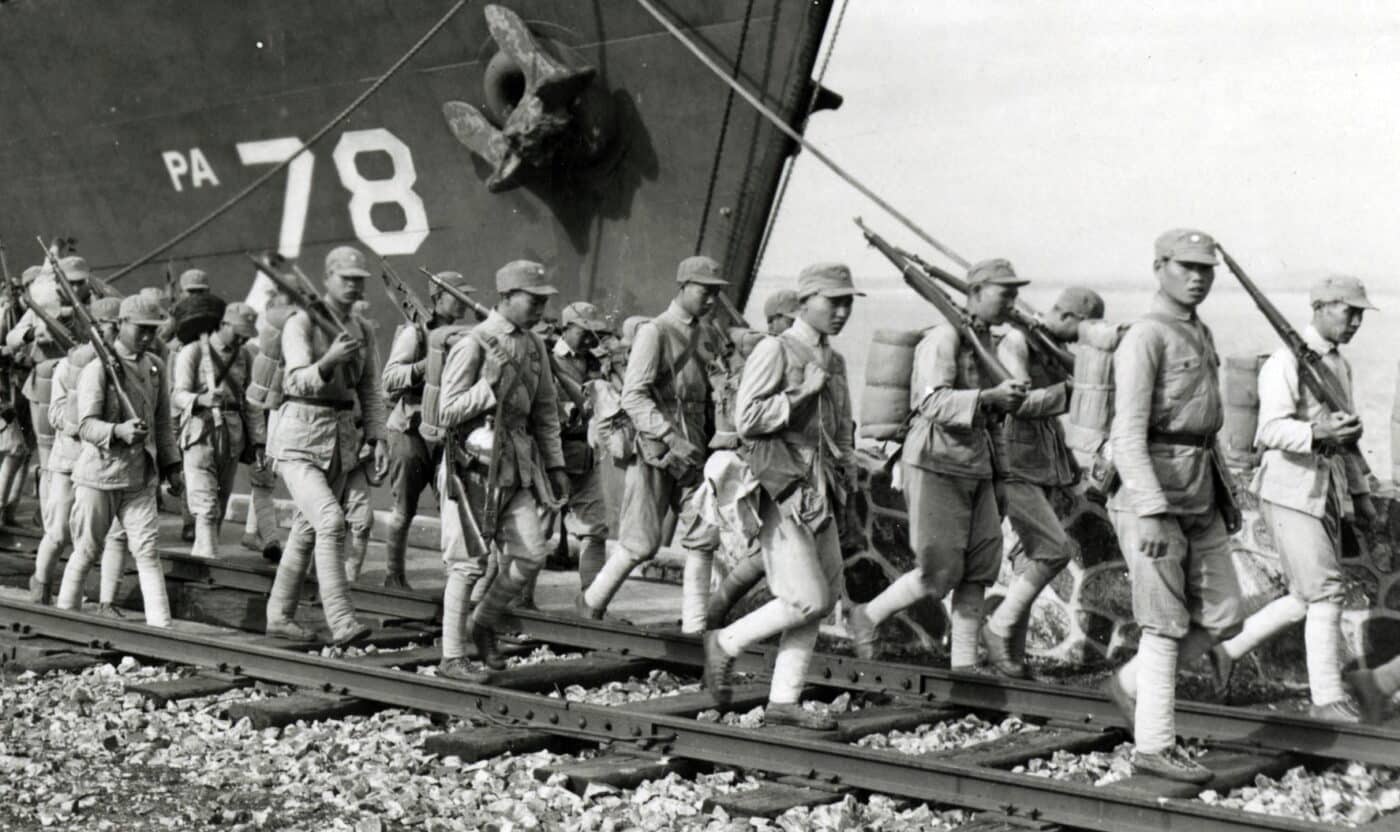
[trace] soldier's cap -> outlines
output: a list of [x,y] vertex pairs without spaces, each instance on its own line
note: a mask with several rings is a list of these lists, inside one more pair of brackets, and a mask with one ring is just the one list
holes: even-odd
[[368,268],[368,262],[365,254],[353,246],[339,246],[327,253],[325,260],[325,276],[330,277],[334,276],[367,278],[372,275]]
[[90,307],[91,316],[99,323],[114,323],[120,320],[122,299],[112,297],[104,297],[94,300]]
[[257,336],[257,312],[248,304],[241,302],[232,302],[225,307],[222,322],[230,325],[235,333],[242,337],[250,339]]
[[43,267],[37,265],[33,265],[26,268],[23,272],[21,278],[21,286],[28,286],[38,279],[43,272]]
[[[449,287],[465,294],[475,292],[475,289],[462,274],[456,271],[441,271],[435,273],[435,277]],[[432,287],[434,295],[443,291],[434,283]]]
[[69,256],[61,259],[59,265],[63,273],[71,283],[87,282],[92,272],[85,259],[79,256]]
[[161,326],[165,324],[166,318],[163,311],[157,303],[143,293],[124,297],[120,302],[119,318],[123,322],[140,325]]
[[1156,258],[1214,266],[1219,264],[1216,252],[1214,239],[1207,233],[1192,229],[1171,229],[1160,235],[1155,241],[1154,252]]
[[1314,283],[1310,290],[1311,303],[1323,303],[1342,302],[1354,308],[1373,310],[1378,309],[1369,302],[1363,282],[1353,276],[1336,274],[1327,276]]
[[800,301],[796,290],[784,289],[773,292],[765,299],[764,308],[764,319],[768,320],[780,315],[792,318],[796,316]]
[[201,290],[208,291],[210,287],[209,279],[207,273],[199,269],[188,269],[181,274],[179,278],[179,288],[183,291],[187,292],[195,290]]
[[1081,319],[1090,320],[1101,319],[1104,313],[1105,305],[1101,296],[1092,290],[1081,287],[1070,287],[1065,289],[1055,301],[1055,305],[1068,312],[1078,315]]
[[574,323],[597,336],[612,333],[612,327],[607,318],[596,305],[583,301],[578,301],[568,305],[561,311],[560,320],[561,327],[567,327]]
[[797,295],[800,300],[815,295],[819,295],[830,298],[862,296],[866,294],[855,289],[850,270],[845,264],[833,262],[822,262],[809,265],[799,273]]
[[968,270],[967,283],[969,289],[983,285],[998,285],[1016,287],[1027,285],[1031,281],[1018,277],[1012,265],[1009,260],[1002,258],[991,258],[974,263]]
[[138,294],[155,304],[157,308],[164,312],[167,307],[167,297],[162,289],[155,287],[144,287],[139,290]]
[[549,284],[545,267],[539,263],[527,260],[517,260],[509,263],[499,269],[495,275],[497,293],[504,294],[515,291],[523,291],[540,296],[550,296],[558,293],[557,289]]
[[681,284],[692,283],[717,286],[726,286],[730,283],[721,277],[720,267],[717,261],[707,256],[701,255],[684,258],[677,267],[677,283]]

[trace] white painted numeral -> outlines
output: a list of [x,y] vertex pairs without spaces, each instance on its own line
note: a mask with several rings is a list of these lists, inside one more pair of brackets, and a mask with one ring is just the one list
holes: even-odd
[[[297,157],[288,167],[278,251],[284,257],[291,259],[300,255],[308,211],[315,160],[313,154],[308,152]],[[281,163],[301,150],[304,145],[298,137],[286,137],[264,140],[238,143],[236,147],[241,161],[245,166]]]
[[[416,172],[409,147],[385,128],[345,131],[333,152],[333,158],[343,186],[350,192],[349,211],[356,236],[379,255],[402,255],[415,253],[430,231],[423,200],[413,189],[416,179]],[[361,175],[355,164],[356,155],[378,151],[387,153],[393,164],[393,175],[388,178],[372,180]],[[375,224],[372,217],[372,206],[385,203],[400,204],[405,216],[405,226],[399,230],[381,230]]]

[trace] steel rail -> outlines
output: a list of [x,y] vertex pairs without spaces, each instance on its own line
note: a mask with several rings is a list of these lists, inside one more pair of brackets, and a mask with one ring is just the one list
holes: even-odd
[[[809,683],[840,689],[885,692],[973,710],[1013,713],[1089,727],[1130,727],[1112,701],[1097,691],[943,669],[920,665],[869,660],[820,652],[814,655],[806,676]],[[1400,754],[1400,728],[1327,723],[1299,716],[1191,701],[1177,701],[1177,732],[1190,738],[1268,751],[1293,753],[1391,766]],[[703,646],[697,637],[537,611],[512,610],[505,625],[539,640],[579,648],[609,651],[696,668],[704,664]],[[181,580],[200,581],[254,593],[269,592],[276,569],[194,557],[163,548],[160,556],[173,567],[167,576]],[[351,584],[351,598],[357,609],[402,620],[439,621],[442,598],[428,593]],[[760,645],[748,649],[735,664],[738,671],[766,676],[776,655],[776,647]],[[303,591],[314,598],[315,585],[312,577]]]
[[710,763],[810,778],[849,787],[1106,832],[1173,832],[1188,827],[1194,832],[1309,832],[1334,827],[1216,807],[1190,800],[1158,798],[1111,787],[1101,788],[835,742],[641,712],[622,707],[580,704],[542,695],[423,676],[262,645],[106,619],[0,597],[0,625],[20,635],[32,633],[142,656],[366,699],[383,704],[605,742],[641,743],[663,753]]

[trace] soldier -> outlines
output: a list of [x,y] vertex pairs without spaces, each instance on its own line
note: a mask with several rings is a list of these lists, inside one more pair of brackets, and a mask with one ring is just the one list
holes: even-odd
[[1201,231],[1177,228],[1157,238],[1153,268],[1159,285],[1149,314],[1129,327],[1116,350],[1114,414],[1109,441],[1122,484],[1109,500],[1110,514],[1130,573],[1134,617],[1142,632],[1137,655],[1106,681],[1106,690],[1133,724],[1136,742],[1132,765],[1139,772],[1191,783],[1208,783],[1213,772],[1188,757],[1176,743],[1174,721],[1176,669],[1205,655],[1216,641],[1237,633],[1241,619],[1240,594],[1229,546],[1229,535],[1238,529],[1239,516],[1216,445],[1216,434],[1224,422],[1218,382],[1218,360],[1209,329],[1195,312],[1211,290],[1217,262],[1213,238]]
[[[361,445],[358,455],[358,462],[346,477],[343,503],[346,513],[347,535],[344,567],[347,579],[352,583],[358,580],[368,549],[374,522],[374,512],[372,504],[372,489],[377,487],[383,482],[383,476],[376,474],[373,447],[366,443]],[[352,306],[352,317],[362,321],[369,327],[372,339],[377,340],[379,323],[373,319],[370,304],[364,300],[358,300]]]
[[[388,530],[385,586],[408,589],[405,571],[409,529],[422,493],[432,482],[434,463],[433,455],[419,431],[428,357],[427,333],[440,327],[459,324],[467,312],[463,303],[433,283],[430,297],[432,316],[423,330],[409,324],[401,327],[395,337],[381,377],[385,392],[395,402],[387,422],[393,507]],[[445,271],[435,275],[445,283],[465,294],[475,291],[459,272]]]
[[[677,274],[680,291],[665,311],[638,327],[628,360],[621,403],[637,433],[637,455],[627,468],[619,520],[618,548],[586,590],[577,595],[575,607],[583,617],[599,619],[634,567],[654,557],[663,542],[663,526],[668,509],[679,516],[699,482],[702,464],[711,435],[708,425],[712,397],[708,369],[719,351],[703,321],[716,304],[716,295],[729,283],[720,277],[719,263],[708,257],[694,256],[681,261]],[[681,520],[681,529],[694,525],[693,518]]]
[[298,640],[310,640],[314,635],[293,620],[304,580],[314,552],[321,605],[335,645],[345,645],[366,637],[372,630],[356,619],[348,590],[344,562],[347,534],[345,499],[347,478],[359,462],[361,445],[369,444],[377,473],[387,469],[387,449],[384,443],[385,414],[375,341],[367,323],[350,315],[353,303],[363,295],[365,278],[370,276],[365,255],[353,246],[333,248],[325,257],[325,305],[346,323],[347,330],[332,338],[314,324],[306,310],[299,310],[287,320],[282,336],[284,400],[269,431],[266,452],[286,485],[297,510],[267,605],[267,634]]
[[[522,260],[509,263],[496,273],[496,288],[501,298],[488,317],[453,345],[443,369],[439,424],[454,432],[448,438],[466,465],[454,462],[455,471],[444,462],[439,491],[445,496],[441,513],[444,556],[448,569],[445,593],[442,675],[470,679],[463,656],[467,628],[480,660],[493,670],[505,667],[497,649],[495,626],[505,609],[544,564],[550,549],[538,510],[568,496],[569,481],[560,440],[559,411],[547,349],[542,338],[530,330],[541,321],[548,299],[556,293],[541,264]],[[463,510],[479,518],[486,544],[495,543],[499,567],[467,622],[467,610],[473,587],[486,568],[484,560],[467,551],[460,516]],[[474,505],[459,506],[449,477],[460,477]]]
[[172,405],[175,409],[179,445],[182,454],[187,495],[186,502],[197,524],[192,556],[212,558],[218,555],[218,537],[240,457],[252,442],[241,408],[251,369],[251,356],[243,347],[248,340],[256,336],[256,312],[244,303],[228,304],[218,330],[211,335],[183,346],[176,357],[173,373]]
[[[1233,662],[1294,623],[1306,619],[1304,631],[1312,718],[1335,722],[1358,722],[1359,715],[1347,698],[1342,679],[1341,613],[1345,592],[1340,564],[1342,522],[1351,515],[1368,526],[1375,517],[1367,476],[1343,449],[1354,444],[1363,431],[1360,419],[1354,412],[1330,413],[1299,380],[1298,359],[1292,350],[1283,346],[1266,361],[1259,373],[1259,421],[1254,443],[1265,450],[1251,487],[1260,498],[1260,511],[1277,546],[1288,582],[1288,592],[1248,617],[1240,634],[1212,648],[1218,665],[1229,670]],[[1312,321],[1302,337],[1336,379],[1349,409],[1353,405],[1351,364],[1339,353],[1339,346],[1350,342],[1361,325],[1364,311],[1372,308],[1362,283],[1354,277],[1338,275],[1324,278],[1311,288]]]
[[[591,407],[579,408],[560,393],[561,440],[566,470],[570,480],[568,510],[565,520],[566,532],[578,541],[580,591],[586,590],[602,568],[607,558],[605,543],[608,535],[607,511],[600,475],[595,466],[593,450],[589,443]],[[578,389],[585,390],[589,382],[602,378],[602,367],[597,354],[603,338],[611,334],[611,326],[598,308],[588,302],[576,302],[565,307],[561,314],[562,332],[554,348],[555,371]],[[592,402],[585,393],[585,405]]]
[[[47,604],[51,602],[54,579],[59,555],[71,542],[69,520],[74,500],[72,472],[82,446],[78,431],[76,387],[83,367],[96,356],[92,346],[84,342],[75,346],[56,366],[52,378],[49,405],[45,415],[54,432],[53,446],[47,457],[44,472],[48,483],[43,507],[44,533],[37,548],[35,572],[30,581],[30,602]],[[91,314],[102,330],[102,336],[108,344],[116,345],[121,301],[112,297],[94,302]]]
[[[277,483],[276,472],[267,460],[265,451],[269,412],[248,400],[245,394],[244,417],[250,440],[254,442],[253,460],[248,469],[249,491],[248,506],[241,544],[244,548],[260,552],[265,560],[275,563],[280,560],[282,548],[279,538],[274,493]],[[286,304],[285,295],[273,294],[268,299],[265,312]],[[260,339],[247,342],[243,348],[256,359],[260,345]]]
[[[172,428],[166,368],[150,351],[165,320],[159,308],[141,296],[129,296],[120,302],[120,327],[112,353],[123,374],[123,389],[136,410],[135,418],[125,411],[121,398],[113,391],[104,362],[90,359],[79,373],[76,393],[79,436],[83,442],[71,474],[75,490],[71,519],[74,551],[65,569],[57,607],[73,610],[79,606],[86,572],[117,521],[126,534],[136,564],[147,624],[164,628],[172,623],[161,562],[157,552],[159,525],[157,501],[157,483],[164,479],[174,494],[182,492],[180,462]],[[103,602],[110,607],[118,576],[106,574],[112,565],[104,557]]]
[[[1025,558],[996,610],[988,619],[983,635],[992,669],[1012,678],[1032,678],[1025,661],[1025,646],[1031,608],[1038,594],[1061,572],[1071,556],[1070,541],[1050,500],[1054,491],[1067,489],[1078,481],[1081,470],[1066,443],[1059,417],[1070,409],[1070,382],[1053,382],[1045,357],[1031,351],[1024,331],[1011,326],[998,344],[998,357],[1012,376],[1030,385],[1030,391],[1020,407],[1007,418],[1003,427],[1007,450],[1005,490],[1008,518],[1024,548]],[[1063,345],[1076,341],[1081,321],[1102,318],[1104,305],[1099,295],[1087,289],[1072,286],[1061,293],[1045,321],[1048,334]]]
[[[977,664],[978,635],[984,614],[985,591],[999,575],[1003,543],[1001,528],[1004,468],[1001,422],[1004,415],[1018,411],[1026,397],[1025,382],[1013,378],[992,386],[970,347],[951,324],[943,322],[928,331],[916,348],[910,391],[913,420],[902,450],[904,489],[908,511],[910,547],[919,564],[869,602],[852,607],[846,621],[856,653],[865,658],[874,657],[878,624],[926,596],[939,600],[951,591],[950,666],[955,670],[970,670]],[[1004,258],[976,262],[968,272],[967,312],[975,333],[989,352],[993,349],[990,328],[1005,321],[1021,286],[1026,284]]]
[[836,726],[831,716],[803,710],[798,702],[818,633],[818,625],[841,594],[842,563],[836,519],[853,479],[851,470],[854,430],[844,359],[828,343],[847,323],[856,295],[848,267],[835,263],[819,263],[803,269],[798,280],[799,309],[796,322],[785,333],[763,339],[746,362],[736,402],[736,421],[739,434],[747,441],[748,464],[763,487],[752,498],[757,502],[760,527],[758,534],[773,600],[723,629],[705,635],[705,684],[720,703],[728,702],[733,661],[746,647],[781,633],[765,715],[765,722],[828,731]]
[[767,331],[769,335],[777,336],[792,326],[799,307],[799,299],[796,291],[784,289],[776,291],[768,296],[764,304],[764,314],[767,325]]

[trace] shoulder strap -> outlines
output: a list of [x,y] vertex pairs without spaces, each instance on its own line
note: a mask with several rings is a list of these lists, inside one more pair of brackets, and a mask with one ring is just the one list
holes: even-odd
[[1165,325],[1174,330],[1184,335],[1203,353],[1214,353],[1213,343],[1196,328],[1188,326],[1179,319],[1153,310],[1147,314],[1146,318]]

